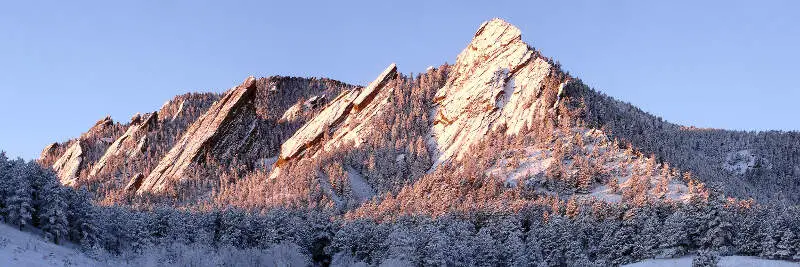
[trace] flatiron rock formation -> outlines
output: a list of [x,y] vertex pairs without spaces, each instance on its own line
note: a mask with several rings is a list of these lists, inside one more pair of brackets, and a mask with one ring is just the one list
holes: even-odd
[[348,118],[349,114],[353,113],[357,113],[373,100],[375,96],[386,84],[390,80],[394,78],[397,74],[397,68],[393,62],[372,82],[366,88],[347,91],[343,92],[315,117],[298,130],[292,137],[285,141],[281,147],[279,164],[303,153],[305,149],[314,145],[321,139],[326,131],[332,133],[339,124]]
[[495,19],[482,24],[470,44],[457,58],[446,85],[437,92],[435,100],[439,105],[434,112],[433,140],[439,151],[437,159],[440,163],[453,157],[459,158],[472,145],[483,139],[487,132],[501,126],[507,127],[509,134],[516,134],[530,126],[536,116],[535,112],[543,112],[545,106],[541,100],[542,83],[550,73],[552,66],[535,51],[522,41],[520,30],[505,21]]
[[218,101],[211,106],[208,111],[192,124],[180,140],[170,150],[142,183],[137,192],[152,192],[157,193],[163,191],[168,183],[177,181],[183,177],[184,173],[195,160],[204,153],[223,158],[228,157],[237,150],[239,146],[250,134],[255,126],[255,111],[252,98],[255,94],[256,80],[252,75],[236,88],[228,92]]

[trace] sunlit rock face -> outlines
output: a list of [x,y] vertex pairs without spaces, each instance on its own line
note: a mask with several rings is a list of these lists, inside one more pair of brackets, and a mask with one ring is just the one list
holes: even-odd
[[60,179],[61,183],[68,186],[74,184],[76,181],[83,165],[83,149],[79,141],[75,141],[57,161],[52,166]]
[[253,103],[256,87],[256,81],[255,77],[249,77],[239,86],[229,91],[218,101],[213,104],[206,113],[193,123],[181,138],[160,161],[150,174],[142,182],[137,191],[138,193],[149,192],[158,193],[163,191],[170,182],[180,180],[193,162],[200,156],[206,153],[215,157],[223,158],[231,158],[241,145],[249,136],[255,126],[256,120]]
[[432,141],[438,150],[437,161],[442,162],[452,158],[460,158],[467,151],[469,146],[481,140],[488,131],[502,126],[506,127],[508,134],[515,134],[531,124],[535,112],[542,112],[544,106],[540,99],[543,81],[550,73],[551,65],[534,50],[522,41],[520,30],[503,20],[494,19],[481,25],[470,44],[458,56],[447,83],[437,93],[435,100],[439,106],[432,112],[435,117]]
[[89,175],[94,176],[103,171],[110,159],[125,154],[124,156],[129,157],[138,152],[135,148],[145,141],[147,131],[157,123],[158,113],[156,112],[150,114],[144,119],[138,114],[133,117],[129,126],[125,133],[114,141],[108,148],[104,154],[96,164],[92,168]]
[[[356,121],[360,124],[366,122],[365,117],[374,114],[374,107],[371,103],[380,103],[382,99],[377,101],[376,96],[382,93],[386,84],[397,76],[397,68],[394,63],[389,66],[371,83],[366,88],[350,90],[343,92],[333,100],[316,116],[301,128],[290,138],[284,142],[281,148],[279,163],[283,163],[304,153],[307,148],[313,146],[322,139],[326,131],[334,136],[333,140],[342,139],[352,139],[358,136],[360,126],[348,122]],[[343,124],[347,126],[340,129]],[[329,146],[336,144],[325,144]]]

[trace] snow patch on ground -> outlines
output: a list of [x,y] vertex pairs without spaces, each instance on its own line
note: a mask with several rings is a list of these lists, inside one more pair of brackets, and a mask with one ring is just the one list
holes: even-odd
[[605,185],[601,185],[601,186],[596,187],[589,195],[598,199],[601,200],[612,203],[616,203],[621,202],[622,198],[620,194],[618,193],[614,193],[609,187]]
[[274,156],[272,157],[259,159],[256,164],[256,167],[266,171],[267,172],[271,171],[272,169],[275,165],[278,160],[278,156]]
[[512,156],[499,160],[496,165],[485,172],[488,176],[498,177],[504,180],[505,184],[513,187],[517,186],[520,182],[525,183],[537,176],[543,174],[553,160],[550,156],[548,150],[539,149],[528,147],[522,151],[514,152],[522,154],[519,156]]
[[[180,105],[178,110],[175,113],[171,119],[171,121],[174,121],[182,112],[184,108],[185,104],[185,100],[183,101],[182,101]],[[168,102],[164,104],[166,105],[170,102]]]
[[92,259],[76,249],[65,246],[61,246],[48,242],[41,237],[30,233],[20,231],[10,226],[0,223],[0,266],[29,266],[33,267],[40,266],[107,266]]
[[723,165],[724,169],[737,174],[744,174],[748,170],[755,166],[756,158],[754,154],[749,150],[741,150],[739,151],[733,152],[726,154],[726,159]]
[[[723,267],[741,267],[745,266],[750,267],[796,267],[800,266],[800,263],[786,261],[762,259],[760,258],[748,256],[727,256],[721,258],[718,266]],[[622,267],[688,267],[692,266],[692,261],[693,257],[681,257],[683,258],[667,259],[650,259],[635,263],[626,265]]]
[[348,166],[346,168],[347,177],[348,176],[352,191],[355,197],[361,202],[368,200],[375,195],[375,191],[373,189],[364,179],[362,175],[356,170]]

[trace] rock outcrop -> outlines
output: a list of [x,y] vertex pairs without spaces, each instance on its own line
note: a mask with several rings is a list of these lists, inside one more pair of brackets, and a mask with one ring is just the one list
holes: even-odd
[[137,174],[133,176],[125,187],[125,191],[128,192],[135,192],[141,185],[145,177],[142,173],[137,173]]
[[[506,178],[507,184],[541,183],[551,162],[556,175],[567,174],[571,178],[582,168],[574,161],[558,163],[553,143],[585,142],[608,136],[699,177],[717,177],[709,181],[721,182],[730,177],[719,175],[725,168],[769,182],[751,184],[745,180],[733,184],[741,188],[769,183],[771,187],[798,188],[792,176],[800,173],[797,157],[783,159],[768,153],[788,144],[796,150],[797,135],[740,133],[736,132],[686,130],[597,92],[560,70],[559,66],[522,41],[520,30],[505,21],[494,19],[482,24],[454,64],[428,70],[425,76],[397,78],[396,64],[391,64],[368,86],[361,88],[328,79],[273,76],[257,80],[251,77],[223,95],[211,93],[181,95],[168,102],[155,114],[134,116],[129,124],[116,123],[106,116],[79,138],[45,147],[39,160],[42,165],[53,166],[64,184],[104,189],[95,193],[112,195],[177,192],[185,199],[210,196],[219,181],[200,181],[184,179],[215,179],[224,174],[261,181],[265,172],[270,172],[266,193],[271,204],[326,202],[324,195],[337,204],[352,200],[357,203],[394,190],[400,184],[424,184],[446,170],[441,163],[478,165],[497,160],[486,172],[490,177]],[[600,153],[615,156],[606,167],[618,169],[623,173],[630,168],[620,165],[643,156],[616,153],[611,144],[591,144]],[[740,156],[734,157],[719,153],[745,150],[760,151],[757,158]],[[741,171],[772,163],[769,174]],[[425,191],[460,185],[442,185],[433,180]],[[723,139],[725,149],[701,144],[719,144],[719,136],[733,136]],[[592,151],[584,151],[588,162],[597,158]],[[592,137],[576,138],[592,129]],[[701,140],[695,145],[686,145],[685,140]],[[582,193],[604,193],[581,188]],[[785,195],[795,201],[800,201],[795,195]]]
[[83,160],[84,154],[81,142],[76,140],[56,162],[52,166],[56,172],[62,184],[69,186],[74,184],[77,181],[78,175],[83,166]]
[[93,127],[91,127],[89,131],[85,134],[83,135],[88,135],[101,132],[107,128],[112,126],[114,125],[114,121],[113,120],[110,116],[107,116],[102,119],[98,120]]
[[343,92],[333,100],[316,116],[293,134],[293,136],[284,142],[281,148],[278,164],[299,156],[308,148],[313,146],[319,142],[323,137],[326,131],[330,134],[335,132],[336,128],[352,114],[361,113],[362,109],[370,103],[378,92],[385,86],[387,82],[396,77],[397,73],[397,69],[396,64],[392,63],[372,82],[366,87],[362,89],[350,90]]
[[60,143],[54,142],[44,148],[41,153],[39,158],[39,162],[45,165],[50,166],[60,157],[60,153],[64,151],[58,151],[63,149]]
[[221,99],[216,102],[196,121],[188,129],[181,138],[159,162],[159,163],[144,180],[136,193],[150,192],[155,193],[163,192],[166,185],[173,181],[177,181],[183,178],[187,169],[201,156],[206,154],[223,159],[230,159],[232,154],[238,150],[242,142],[248,138],[256,123],[252,101],[256,90],[256,79],[251,76],[245,80],[242,84],[226,93]]
[[432,142],[438,150],[436,157],[438,163],[454,158],[460,158],[468,150],[469,146],[483,139],[488,131],[504,126],[509,134],[517,133],[531,124],[536,112],[541,112],[543,104],[540,98],[543,80],[550,74],[551,65],[534,50],[522,41],[520,30],[503,20],[495,19],[482,24],[468,47],[458,56],[446,85],[437,91],[435,101],[438,105],[432,113],[435,114]]
[[129,156],[137,151],[133,149],[137,144],[145,139],[147,131],[155,126],[157,122],[158,114],[157,112],[153,112],[143,120],[141,115],[137,114],[132,117],[131,122],[125,133],[114,141],[107,149],[104,154],[92,168],[90,172],[89,176],[95,176],[105,168],[108,160],[126,153],[125,156]]

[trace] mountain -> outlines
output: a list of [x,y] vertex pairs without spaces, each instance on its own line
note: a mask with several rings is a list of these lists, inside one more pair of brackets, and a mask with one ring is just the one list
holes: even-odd
[[588,87],[581,80],[563,71],[557,62],[524,43],[520,29],[498,18],[483,23],[453,65],[445,64],[414,76],[402,74],[393,63],[364,88],[325,78],[268,77],[258,79],[251,77],[223,94],[185,94],[167,102],[160,110],[136,116],[124,125],[106,117],[78,138],[46,147],[38,162],[55,170],[64,185],[89,188],[102,203],[116,204],[166,201],[179,206],[200,207],[231,205],[247,208],[282,206],[305,207],[330,207],[357,216],[427,213],[438,214],[468,209],[516,210],[535,196],[596,198],[611,202],[662,199],[682,201],[719,192],[731,197],[800,204],[800,137],[797,132],[749,132],[689,127],[671,123]]
[[[795,264],[800,258],[800,168],[800,137],[797,132],[749,132],[698,128],[670,123],[593,89],[561,69],[560,64],[525,43],[519,29],[501,19],[484,22],[452,65],[446,63],[415,75],[402,73],[402,66],[389,64],[366,86],[352,85],[326,78],[250,77],[223,93],[189,93],[175,97],[158,110],[138,114],[121,122],[106,116],[78,138],[46,146],[37,162],[10,160],[0,151],[0,219],[14,228],[40,234],[44,240],[63,245],[77,244],[90,258],[87,264],[230,266],[533,266],[614,266],[750,264]],[[18,255],[36,256],[41,250],[22,248],[16,229],[0,228],[15,240],[0,239],[0,254],[15,263]],[[48,263],[69,256],[73,251],[43,244]]]

